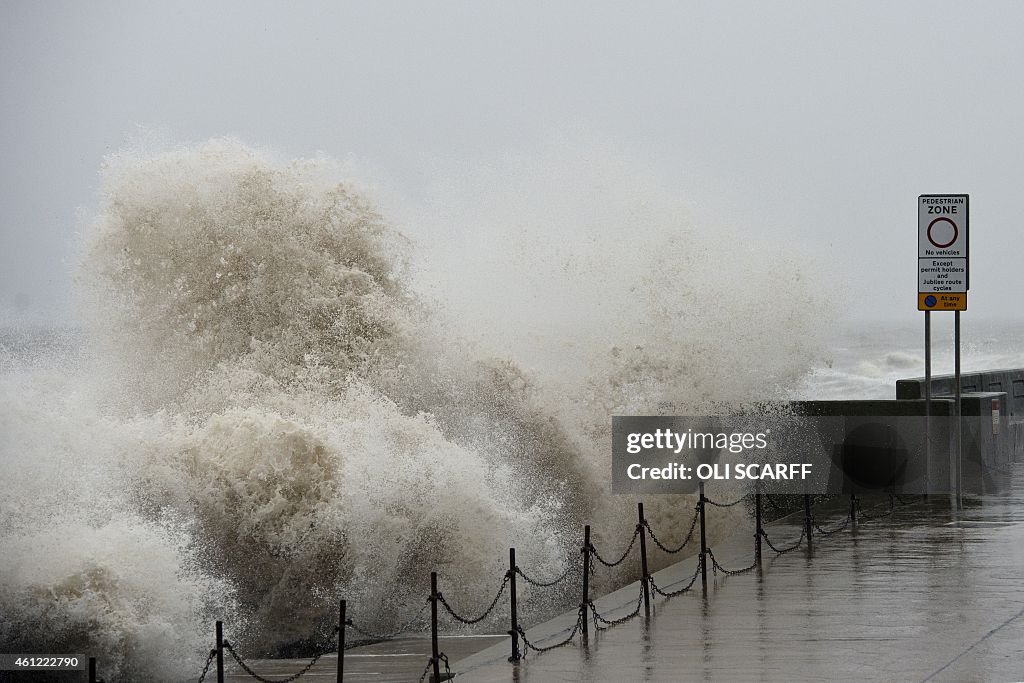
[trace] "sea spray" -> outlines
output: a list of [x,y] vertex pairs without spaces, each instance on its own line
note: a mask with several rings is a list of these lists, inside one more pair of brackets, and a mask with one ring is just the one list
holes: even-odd
[[[369,629],[388,630],[421,612],[430,571],[437,570],[447,595],[466,612],[489,601],[501,578],[508,546],[516,546],[520,564],[538,577],[555,576],[577,560],[582,524],[594,524],[595,541],[606,556],[621,549],[634,529],[634,500],[609,495],[609,415],[707,408],[717,400],[777,396],[805,372],[817,351],[814,321],[824,305],[811,280],[787,255],[767,249],[737,254],[649,200],[643,212],[609,213],[609,220],[635,220],[639,236],[682,230],[688,239],[640,240],[629,248],[634,269],[605,276],[619,250],[599,239],[565,241],[579,252],[569,270],[524,246],[511,252],[501,247],[520,238],[503,217],[472,223],[498,233],[482,244],[509,257],[500,277],[520,280],[517,293],[532,297],[533,311],[508,308],[515,321],[496,328],[467,313],[467,300],[493,317],[504,303],[466,273],[452,309],[446,311],[444,289],[428,306],[419,292],[425,279],[411,269],[428,219],[404,237],[325,160],[286,162],[232,140],[218,140],[152,155],[126,151],[107,160],[98,216],[87,232],[82,277],[85,360],[60,372],[14,369],[2,378],[5,391],[0,418],[12,425],[2,466],[29,483],[33,474],[77,467],[78,479],[56,479],[38,499],[14,494],[2,536],[16,541],[18,567],[46,561],[49,543],[36,548],[22,540],[52,527],[82,528],[81,539],[123,537],[109,548],[153,547],[161,571],[139,570],[132,584],[103,578],[120,570],[115,555],[105,554],[99,574],[84,544],[68,544],[65,560],[35,582],[19,569],[3,586],[4,613],[31,625],[24,634],[47,634],[52,596],[64,585],[88,585],[81,615],[103,604],[116,616],[78,634],[81,648],[160,681],[166,676],[131,643],[149,633],[150,616],[129,597],[150,591],[175,628],[183,670],[206,651],[211,619],[223,616],[246,653],[266,653],[327,637],[339,597],[347,597],[353,617]],[[693,497],[660,497],[647,504],[647,517],[667,542],[685,533],[692,515]],[[536,283],[556,286],[561,273],[583,313],[579,328],[555,326]],[[582,188],[545,186],[530,196],[514,185],[488,190],[541,210]],[[617,572],[598,572],[598,590],[633,577],[638,569],[629,562]],[[736,525],[735,508],[709,516],[713,535]],[[534,594],[536,614],[568,606],[577,596],[565,594],[547,603]],[[601,201],[616,203],[615,188],[603,188],[586,215],[599,222]],[[770,317],[749,295],[778,291]],[[37,635],[18,642],[39,647],[57,644]],[[559,223],[538,244],[557,243]],[[508,345],[493,345],[492,327]],[[564,206],[551,220],[570,220]],[[573,372],[555,371],[559,357]],[[142,555],[123,564],[137,569]]]
[[[562,554],[557,528],[571,525],[561,504],[565,491],[580,488],[566,476],[577,453],[552,454],[543,435],[510,413],[527,411],[525,398],[492,381],[479,363],[437,364],[425,345],[443,346],[446,341],[402,280],[404,240],[361,197],[325,175],[314,161],[277,165],[266,156],[232,141],[218,141],[149,158],[126,155],[108,160],[105,199],[92,235],[87,263],[98,357],[111,364],[122,404],[138,420],[162,420],[162,436],[123,456],[139,512],[157,524],[167,511],[195,516],[197,556],[209,572],[231,581],[251,618],[246,643],[266,653],[300,639],[332,620],[336,595],[351,599],[366,626],[384,631],[416,610],[431,568],[475,598],[491,590],[504,550],[521,530],[546,540],[524,545],[524,557],[557,566]],[[524,472],[497,445],[518,439],[517,429],[539,440],[536,460],[559,456],[568,463],[557,472]]]

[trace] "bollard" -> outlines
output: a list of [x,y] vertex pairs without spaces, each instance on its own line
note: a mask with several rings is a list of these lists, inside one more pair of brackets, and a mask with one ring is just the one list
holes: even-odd
[[216,633],[216,645],[217,679],[218,683],[224,683],[223,647],[223,625],[222,621],[216,621],[216,625],[215,629]]
[[338,661],[337,670],[337,683],[342,683],[343,679],[345,639],[346,615],[346,600],[342,599],[340,602],[339,627]]
[[433,681],[436,683],[440,681],[438,634],[437,599],[437,572],[431,572],[431,629],[432,649]]
[[88,677],[89,683],[97,683],[97,661],[95,657],[90,657],[88,665]]
[[642,576],[643,599],[644,603],[645,613],[649,615],[650,610],[649,599],[649,578],[646,547],[646,528],[642,502],[637,504],[638,514],[638,529],[640,536],[641,564]]
[[805,530],[808,550],[812,549],[812,522],[810,496],[809,494],[804,494],[805,522]]
[[700,560],[702,584],[703,591],[706,593],[707,589],[707,583],[706,558],[707,553],[706,536],[704,484],[702,480],[699,484],[699,509],[700,527],[701,547]]
[[584,544],[582,551],[583,557],[583,587],[581,609],[581,629],[584,639],[588,634],[587,620],[589,604],[589,579],[591,536],[591,529],[590,525],[585,525]]
[[761,493],[756,488],[755,497],[755,564],[761,567],[762,557],[762,537],[763,533],[762,518]]
[[512,653],[509,659],[510,662],[516,662],[520,661],[520,655],[518,647],[517,597],[516,580],[516,568],[515,547],[509,549],[509,566],[510,588],[510,612],[511,626],[510,633],[512,641]]

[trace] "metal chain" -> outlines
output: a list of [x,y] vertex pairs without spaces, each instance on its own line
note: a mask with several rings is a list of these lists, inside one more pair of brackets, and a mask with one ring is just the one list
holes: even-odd
[[696,570],[690,580],[685,587],[673,591],[661,589],[655,582],[653,576],[648,577],[651,587],[655,593],[664,597],[669,598],[677,596],[689,591],[693,586],[701,570],[703,562],[703,558],[699,557]]
[[[628,614],[616,619],[608,619],[600,615],[597,611],[593,601],[589,602],[589,607],[592,613],[595,627],[600,630],[604,630],[609,627],[622,624],[634,618],[639,614],[643,599],[643,587],[642,584],[635,609]],[[607,626],[600,626],[603,622]]]
[[498,591],[491,603],[479,617],[473,618],[464,617],[458,614],[448,603],[440,590],[436,594],[436,598],[453,618],[462,623],[468,625],[472,625],[478,623],[487,617],[494,609],[505,590],[511,577],[510,573],[507,572]]
[[797,540],[792,546],[782,549],[777,548],[770,540],[766,532],[762,528],[761,533],[766,543],[770,549],[778,554],[782,554],[790,552],[800,547],[806,535],[806,528],[804,527],[799,538]]
[[521,626],[517,625],[516,629],[526,648],[523,654],[524,659],[529,650],[539,653],[546,652],[566,645],[571,642],[580,629],[584,615],[584,607],[581,605],[576,623],[566,638],[554,644],[547,646],[538,646],[528,640],[525,631]]
[[[445,667],[446,676],[446,680],[450,680],[452,677],[450,669],[448,657],[445,653],[439,653],[437,659],[443,663]],[[419,683],[423,683],[428,673],[432,668],[434,663],[434,659],[432,656],[428,661],[428,662],[426,667],[419,679]]]
[[681,545],[673,549],[668,548],[659,540],[645,518],[644,522],[645,526],[651,538],[657,547],[669,554],[674,554],[683,550],[690,541],[696,526],[699,516],[699,503],[695,508],[694,516],[692,520],[688,531]]
[[217,649],[211,649],[202,672],[199,678],[197,683],[203,683],[204,680],[217,653]]
[[327,651],[321,652],[316,654],[309,663],[304,666],[300,671],[287,678],[281,679],[269,679],[261,676],[253,671],[235,651],[228,641],[224,641],[223,646],[243,670],[253,678],[263,683],[289,683],[296,680],[308,672]]
[[[386,634],[378,634],[365,630],[350,620],[346,624],[359,634],[376,641],[385,641],[390,640],[402,634],[409,632],[413,624],[419,621],[429,604],[429,598],[420,609],[418,613],[408,622],[397,630]],[[421,627],[421,630],[426,627]]]
[[732,502],[728,503],[720,503],[712,500],[708,498],[705,498],[704,501],[709,504],[716,507],[725,508],[731,507],[737,505],[745,500],[747,496],[741,496],[740,498]]
[[730,570],[721,565],[714,556],[710,548],[706,552],[711,559],[713,572],[717,573],[719,571],[727,575],[734,575],[746,573],[756,568],[757,564],[756,559],[754,563],[744,568],[736,570]]
[[850,524],[852,517],[848,512],[843,522],[838,526],[832,529],[825,529],[813,521],[813,515],[812,518],[812,524],[814,529],[819,533],[825,535],[831,535],[844,530]]
[[554,586],[565,580],[571,572],[573,568],[571,563],[564,573],[559,577],[550,582],[546,582],[534,579],[528,576],[517,566],[515,569],[516,574],[523,578],[527,583],[536,587],[545,588]]
[[893,515],[895,508],[890,505],[889,509],[886,513],[879,515],[869,515],[864,513],[862,507],[859,497],[856,502],[857,509],[861,512],[857,521],[871,521],[885,518]]
[[640,524],[637,524],[632,538],[628,546],[619,559],[613,562],[606,561],[599,555],[595,547],[591,544],[589,551],[600,563],[608,567],[614,567],[622,563],[627,557],[636,543],[642,528]]

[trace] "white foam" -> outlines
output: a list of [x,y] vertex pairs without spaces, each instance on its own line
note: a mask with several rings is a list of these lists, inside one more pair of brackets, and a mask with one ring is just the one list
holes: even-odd
[[[365,627],[386,630],[420,610],[431,570],[439,571],[446,594],[467,611],[486,604],[504,573],[508,546],[516,546],[520,564],[538,577],[560,574],[567,558],[577,558],[582,523],[593,523],[596,543],[615,551],[633,533],[633,499],[609,495],[609,416],[703,408],[717,400],[782,397],[821,354],[821,316],[828,303],[790,248],[756,244],[735,250],[735,240],[691,226],[677,204],[618,165],[595,165],[596,191],[580,166],[546,158],[537,172],[505,169],[468,194],[489,196],[485,210],[459,192],[439,195],[441,221],[456,221],[495,257],[457,271],[468,249],[463,238],[439,239],[415,272],[413,248],[327,160],[283,162],[234,140],[217,140],[150,156],[128,150],[105,165],[100,213],[88,232],[82,280],[87,340],[83,365],[62,370],[7,368],[0,421],[11,428],[2,465],[8,486],[0,535],[17,550],[3,555],[5,602],[42,634],[53,619],[112,606],[93,630],[81,628],[82,648],[119,661],[123,671],[138,671],[163,637],[154,615],[167,613],[183,647],[208,640],[211,613],[230,614],[232,631],[250,651],[266,651],[329,630],[339,596]],[[661,496],[648,502],[648,515],[667,541],[686,532],[693,501]],[[65,611],[52,611],[53,594],[39,587],[78,584],[93,582]],[[74,534],[44,577],[20,570],[40,562]],[[419,212],[414,232],[419,244],[438,225]],[[729,529],[735,508],[717,515],[714,528]],[[635,571],[601,577],[607,587]],[[48,539],[37,547],[24,540],[34,533]],[[570,170],[577,182],[557,186]],[[490,285],[476,276],[491,267]]]

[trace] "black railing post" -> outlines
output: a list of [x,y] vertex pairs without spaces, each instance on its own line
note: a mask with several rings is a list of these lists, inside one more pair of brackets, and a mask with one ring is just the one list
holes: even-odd
[[589,616],[589,586],[590,570],[591,536],[591,529],[590,525],[585,525],[584,534],[584,545],[581,551],[583,558],[583,572],[582,601],[580,609],[581,629],[583,636],[586,637],[588,633],[587,617]]
[[339,634],[337,676],[337,683],[342,683],[344,667],[343,663],[344,659],[345,641],[345,631],[347,618],[346,615],[346,600],[342,599],[340,602],[339,625]]
[[706,560],[707,552],[706,533],[705,506],[704,483],[702,480],[699,484],[699,509],[700,527],[701,551],[699,560],[701,569],[702,587],[705,593],[707,589],[707,581]]
[[646,526],[643,509],[643,503],[637,502],[638,518],[637,530],[640,536],[642,583],[644,606],[646,615],[650,613],[649,578],[646,547]]
[[762,515],[762,505],[761,494],[758,486],[755,491],[755,564],[760,566],[762,561],[762,538],[763,534]]
[[89,683],[97,683],[97,661],[95,657],[90,657],[88,664],[88,677]]
[[511,626],[510,633],[512,641],[512,651],[509,661],[514,662],[520,661],[520,656],[518,644],[517,598],[516,577],[517,564],[516,566],[515,547],[509,548],[509,569],[510,591],[510,614]]
[[437,572],[431,572],[431,629],[432,651],[433,681],[437,683],[441,680],[440,676],[439,659],[438,633],[437,588]]
[[804,494],[805,522],[805,530],[807,541],[807,546],[810,551],[812,545],[812,527],[813,521],[811,511],[810,494]]
[[224,683],[223,646],[223,621],[216,621],[216,625],[215,629],[216,633],[216,651],[217,673],[217,679],[218,683]]

